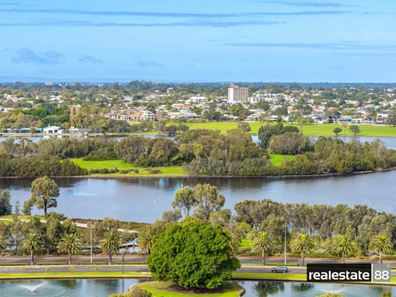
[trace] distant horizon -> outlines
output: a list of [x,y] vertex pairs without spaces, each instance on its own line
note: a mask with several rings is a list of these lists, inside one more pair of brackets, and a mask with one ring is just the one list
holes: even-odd
[[270,84],[283,85],[290,85],[294,84],[303,85],[342,85],[346,86],[351,85],[369,85],[373,86],[378,85],[396,86],[396,81],[392,82],[377,82],[373,81],[361,82],[345,82],[337,81],[339,82],[323,81],[176,81],[154,80],[143,79],[107,80],[100,81],[78,80],[53,80],[50,79],[46,80],[30,80],[32,81],[26,80],[2,81],[0,79],[0,85],[14,84],[18,83],[29,84],[75,84],[91,84],[95,85],[100,84],[128,84],[132,82],[146,82],[156,84],[168,84],[173,85],[191,84],[214,85],[228,85],[232,84],[241,85],[259,85],[261,84],[266,85]]

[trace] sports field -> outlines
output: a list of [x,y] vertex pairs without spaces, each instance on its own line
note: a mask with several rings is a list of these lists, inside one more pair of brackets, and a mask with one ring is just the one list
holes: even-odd
[[[339,136],[353,136],[353,133],[349,130],[349,126],[345,126],[337,124],[320,124],[300,125],[296,124],[292,126],[298,127],[305,135],[312,136],[333,136],[335,135],[333,131],[335,127],[340,127],[342,131]],[[368,125],[359,125],[361,132],[359,135],[360,136],[396,137],[396,127],[392,126]],[[238,122],[205,122],[203,123],[186,123],[192,129],[205,129],[218,130],[222,132],[233,129],[237,128]],[[257,134],[260,127],[267,124],[262,122],[252,122],[248,124],[250,124],[252,133]],[[292,125],[287,123],[284,125]]]

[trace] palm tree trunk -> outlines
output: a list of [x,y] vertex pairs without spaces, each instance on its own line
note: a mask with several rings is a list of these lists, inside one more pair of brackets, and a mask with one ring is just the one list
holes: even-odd
[[73,264],[72,263],[72,254],[69,254],[69,265]]
[[379,253],[380,257],[380,262],[382,265],[383,261],[383,257],[382,253]]
[[35,251],[31,250],[31,265],[34,265],[34,252]]
[[345,265],[345,256],[346,255],[342,254],[342,261]]
[[107,264],[112,265],[112,255],[113,254],[109,253],[109,263]]
[[262,251],[262,264],[265,265],[266,264],[266,260],[265,253],[266,252]]
[[301,254],[302,260],[302,266],[306,265],[305,264],[305,254],[303,253]]

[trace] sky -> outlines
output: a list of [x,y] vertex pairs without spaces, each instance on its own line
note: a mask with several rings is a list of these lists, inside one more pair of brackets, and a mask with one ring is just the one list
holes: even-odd
[[390,0],[193,0],[0,0],[0,82],[27,81],[125,82],[133,80],[148,80],[156,82],[396,82],[396,1]]

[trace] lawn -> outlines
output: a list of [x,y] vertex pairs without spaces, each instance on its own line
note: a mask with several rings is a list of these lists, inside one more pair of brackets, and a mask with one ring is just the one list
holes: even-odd
[[[350,132],[348,127],[344,127],[338,124],[321,124],[299,125],[295,124],[294,126],[298,127],[305,135],[312,136],[334,136],[333,130],[335,127],[339,127],[344,130],[340,134],[340,136],[353,136],[353,133]],[[396,137],[396,127],[390,126],[368,125],[359,125],[361,131],[360,136]],[[224,132],[228,130],[237,128],[237,122],[205,122],[203,123],[186,123],[192,129],[203,129],[218,130]],[[260,127],[268,123],[256,122],[252,122],[248,124],[250,124],[252,133],[257,134]],[[292,125],[290,124],[284,124],[287,125]]]
[[233,279],[238,279],[259,280],[275,280],[296,281],[306,281],[306,275],[304,274],[292,274],[286,273],[288,274],[276,273],[250,273],[235,272],[232,276]]
[[295,155],[288,155],[274,154],[270,154],[270,159],[272,163],[274,166],[278,166],[282,165],[282,164],[286,159],[290,159],[290,160],[295,158]]
[[191,292],[173,288],[171,286],[169,283],[159,282],[149,282],[147,283],[143,283],[136,285],[139,287],[152,293],[154,297],[175,297],[190,296],[213,297],[235,297],[239,296],[239,291],[243,289],[238,286],[233,284],[225,288],[221,291],[216,292],[212,293],[201,293]]
[[68,272],[49,272],[27,273],[0,273],[0,279],[64,279],[73,278],[71,279],[80,278],[150,278],[152,274],[145,272],[123,272],[125,273],[119,272],[75,272],[72,271]]
[[[115,177],[120,176],[185,176],[187,175],[182,167],[183,166],[173,166],[163,167],[147,168],[143,167],[121,160],[115,160],[93,161],[86,161],[80,158],[81,159],[71,159],[71,161],[82,168],[89,170],[92,169],[114,169],[116,168],[122,170],[135,169],[140,172],[132,172],[124,174],[120,173],[102,174],[92,174],[95,176],[111,176]],[[152,169],[156,169],[160,170],[160,173],[151,173],[150,170]]]

